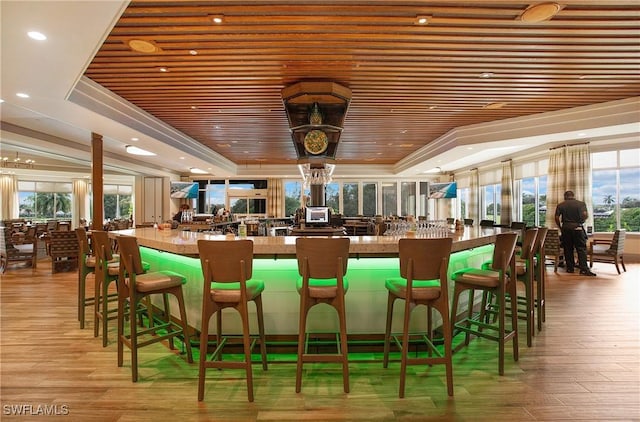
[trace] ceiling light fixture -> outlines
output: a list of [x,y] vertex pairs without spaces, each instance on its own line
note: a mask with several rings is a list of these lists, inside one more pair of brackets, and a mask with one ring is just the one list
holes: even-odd
[[442,171],[441,167],[436,167],[434,168],[433,168],[424,172],[425,173],[435,174],[436,173],[441,173]]
[[136,39],[131,39],[126,41],[126,45],[132,50],[138,52],[148,54],[156,53],[162,51],[162,49],[156,45],[153,41],[148,40]]
[[190,172],[194,174],[207,174],[208,172],[204,170],[198,168],[192,167],[194,168],[190,168]]
[[37,31],[29,31],[27,34],[29,37],[35,40],[39,41],[43,41],[47,39],[46,35],[43,34]]
[[33,168],[35,164],[35,160],[29,159],[23,160],[19,157],[19,153],[16,152],[16,157],[12,160],[6,156],[1,158],[1,166],[4,168]]
[[148,156],[155,156],[156,154],[137,147],[135,146],[130,145],[126,145],[125,148],[126,152],[133,155]]
[[224,20],[224,16],[222,15],[211,15],[209,16],[212,22],[216,24],[221,24]]
[[28,94],[20,92],[19,92],[15,94],[17,95],[16,96],[20,97],[21,98],[30,98],[30,96]]
[[483,78],[490,78],[494,75],[493,74],[492,72],[485,72],[481,73],[480,77]]
[[557,3],[553,2],[546,2],[531,5],[519,16],[519,20],[526,23],[536,23],[540,22],[547,21],[554,17],[563,7]]
[[419,15],[417,16],[416,17],[415,24],[420,25],[427,25],[430,21],[432,18],[432,16],[424,15]]
[[503,102],[492,102],[494,103],[489,103],[483,106],[483,109],[487,109],[491,110],[500,109],[507,105],[507,103]]

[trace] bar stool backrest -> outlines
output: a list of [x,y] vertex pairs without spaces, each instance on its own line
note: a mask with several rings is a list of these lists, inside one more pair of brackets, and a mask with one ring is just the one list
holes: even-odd
[[96,255],[100,260],[109,261],[113,260],[113,255],[110,240],[106,231],[92,231],[92,239],[95,245],[94,250]]
[[137,242],[137,238],[132,236],[118,236],[117,238],[120,254],[120,265],[125,269],[128,274],[134,274],[139,275],[145,273],[142,263],[139,248]]
[[[298,261],[298,266],[299,274],[304,277],[303,266],[306,257],[309,278],[322,279],[326,279],[337,278],[346,274],[348,262],[350,239],[346,237],[325,238],[311,237],[300,237],[296,239],[296,253]],[[339,258],[341,258],[342,266],[342,274],[339,273],[336,263]]]
[[520,257],[523,259],[529,259],[533,256],[535,249],[535,245],[537,241],[538,229],[536,228],[533,228],[525,230],[524,237],[522,245],[522,251]]
[[496,235],[496,239],[494,249],[492,263],[492,269],[497,271],[506,269],[513,256],[518,236],[516,232],[509,232]]
[[198,240],[198,247],[203,273],[210,276],[210,280],[204,280],[211,282],[238,282],[242,279],[241,267],[238,263],[244,261],[244,276],[246,281],[252,278],[253,258],[253,241],[248,239],[241,240],[225,241]]
[[[448,237],[446,238],[435,238],[415,239],[406,238],[400,239],[399,244],[400,271],[401,277],[408,279],[408,271],[409,261],[413,261],[412,276],[412,280],[431,280],[441,278],[442,260],[446,259],[448,264],[452,246],[452,238]],[[444,270],[448,267],[445,265]]]
[[87,233],[84,227],[79,227],[75,229],[76,236],[78,240],[79,248],[81,256],[87,256],[91,254],[90,246],[89,245]]

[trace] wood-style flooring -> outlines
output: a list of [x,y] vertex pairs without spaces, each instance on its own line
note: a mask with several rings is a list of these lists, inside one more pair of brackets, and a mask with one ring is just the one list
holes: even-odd
[[[208,371],[204,402],[197,402],[198,363],[188,364],[183,356],[159,344],[141,349],[139,361],[140,381],[132,384],[129,355],[125,352],[125,367],[116,367],[115,323],[111,322],[110,343],[105,349],[93,333],[92,314],[84,330],[78,327],[76,303],[77,272],[50,274],[50,262],[41,260],[36,271],[18,265],[10,268],[0,279],[1,319],[1,420],[44,420],[37,412],[58,411],[60,420],[81,421],[396,421],[449,420],[456,421],[570,421],[640,420],[640,264],[627,264],[628,271],[618,276],[613,265],[595,264],[596,278],[548,270],[547,319],[542,332],[536,334],[532,348],[527,348],[522,324],[519,362],[513,362],[508,346],[504,377],[497,374],[497,344],[477,338],[453,356],[455,396],[451,398],[446,394],[443,366],[409,368],[405,399],[398,399],[399,362],[393,362],[387,370],[382,368],[381,355],[353,356],[359,361],[350,364],[351,393],[344,395],[339,364],[306,364],[301,394],[295,394],[295,364],[276,362],[284,356],[273,355],[267,373],[254,364],[255,402],[248,403],[243,370]],[[29,412],[33,416],[16,416],[17,409]],[[88,284],[94,284],[90,274]]]

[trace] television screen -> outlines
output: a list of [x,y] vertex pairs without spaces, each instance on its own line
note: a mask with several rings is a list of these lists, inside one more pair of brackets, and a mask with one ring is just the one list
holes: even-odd
[[186,199],[196,199],[198,196],[198,189],[199,185],[195,182],[171,182],[170,195],[171,198]]
[[328,225],[330,221],[330,215],[328,207],[320,206],[311,206],[306,208],[306,213],[305,218],[306,224],[313,226],[319,226]]
[[450,198],[457,198],[457,182],[447,182],[445,183],[429,183],[429,199]]

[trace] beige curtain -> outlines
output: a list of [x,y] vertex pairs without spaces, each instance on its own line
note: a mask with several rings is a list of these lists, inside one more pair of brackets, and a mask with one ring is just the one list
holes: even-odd
[[89,191],[89,182],[85,179],[74,179],[72,182],[72,229],[78,227],[81,219],[89,221],[90,212]]
[[479,176],[478,169],[471,169],[470,172],[469,199],[468,210],[469,210],[469,218],[473,219],[475,225],[479,224],[480,219],[479,206]]
[[565,146],[550,150],[547,184],[547,202],[546,223],[547,227],[555,227],[554,217],[557,205],[564,200],[564,191],[571,190],[574,192],[577,199],[585,202],[589,213],[589,218],[586,224],[592,226],[592,201],[591,168],[589,147],[588,143],[579,145]]
[[15,175],[3,174],[0,177],[0,220],[4,220],[18,218],[19,214],[18,194],[17,179]]
[[282,179],[273,178],[269,178],[268,181],[267,197],[268,209],[268,213],[267,213],[269,217],[280,218],[284,215],[284,183]]
[[513,204],[514,200],[513,195],[514,190],[513,187],[513,167],[511,159],[506,161],[502,162],[501,195],[500,225],[510,225],[513,220]]

